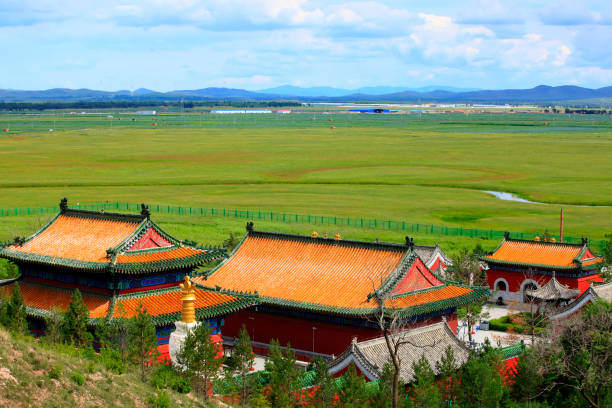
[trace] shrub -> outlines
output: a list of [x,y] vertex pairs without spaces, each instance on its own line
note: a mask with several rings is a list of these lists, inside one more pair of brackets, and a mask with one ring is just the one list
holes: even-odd
[[169,408],[171,405],[171,401],[169,396],[165,390],[159,390],[156,397],[152,398],[151,403],[151,405],[155,408]]
[[51,369],[48,374],[49,378],[54,379],[59,379],[61,376],[61,370],[62,372],[61,366],[57,365]]
[[75,372],[71,375],[71,378],[77,385],[81,386],[85,383],[85,379],[83,375],[81,373]]
[[117,374],[122,374],[126,372],[126,367],[119,350],[112,348],[102,347],[100,350],[100,354],[99,356],[102,363],[106,370],[110,371]]
[[150,381],[151,385],[159,389],[169,388],[180,393],[189,393],[191,390],[191,384],[189,379],[180,374],[169,365],[161,364],[155,368],[150,377]]

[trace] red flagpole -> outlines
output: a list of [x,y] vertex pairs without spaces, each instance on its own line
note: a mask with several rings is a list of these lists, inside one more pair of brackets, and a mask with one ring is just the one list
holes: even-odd
[[563,242],[563,210],[561,207],[560,214],[560,242]]

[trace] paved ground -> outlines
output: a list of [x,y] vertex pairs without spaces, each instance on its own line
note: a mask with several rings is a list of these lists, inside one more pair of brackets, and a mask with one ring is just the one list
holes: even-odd
[[[487,337],[493,345],[501,344],[501,346],[506,346],[518,343],[522,340],[527,344],[531,344],[531,337],[525,335],[511,334],[503,332],[488,330],[480,330],[478,323],[474,329],[473,340],[478,343],[483,343]],[[487,304],[484,309],[489,313],[488,320],[495,319],[516,312],[515,310],[511,310],[506,306],[499,306],[492,304]],[[467,327],[464,321],[459,321],[458,337],[462,340],[468,341]]]

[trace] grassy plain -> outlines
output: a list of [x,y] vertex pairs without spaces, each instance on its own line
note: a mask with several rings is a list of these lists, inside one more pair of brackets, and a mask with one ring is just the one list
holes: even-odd
[[[113,114],[113,117],[68,115],[0,115],[0,127],[10,126],[10,132],[0,134],[0,208],[55,205],[65,195],[74,203],[114,201],[263,210],[304,214],[351,216],[476,228],[534,232],[558,232],[560,207],[565,211],[565,234],[600,239],[612,231],[612,125],[610,116],[586,115],[498,114],[363,115],[307,113],[287,115],[238,115],[180,114],[145,117]],[[244,220],[156,215],[161,224],[177,236],[216,245],[231,231],[242,234]],[[43,220],[36,217],[4,217],[0,219],[0,241],[33,232]],[[347,238],[403,240],[402,233],[342,227],[340,231]],[[474,240],[416,234],[420,243],[438,242],[453,247],[474,244]],[[257,228],[307,233],[321,226],[258,223]],[[543,205],[500,200],[480,190],[508,191]],[[495,246],[496,242],[483,242],[485,247]]]

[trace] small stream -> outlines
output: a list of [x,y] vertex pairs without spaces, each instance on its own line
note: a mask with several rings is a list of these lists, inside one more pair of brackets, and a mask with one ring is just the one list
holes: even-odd
[[511,193],[505,192],[493,191],[483,190],[483,192],[487,193],[496,197],[502,200],[534,204],[544,204],[546,203],[536,202],[532,201],[521,198]]
[[551,205],[565,206],[582,207],[611,207],[608,205],[590,205],[570,204],[548,203],[537,202],[524,199],[519,197],[514,194],[507,192],[492,191],[486,190],[481,190],[481,191],[494,196],[499,199],[507,201],[512,201],[516,202],[533,204],[546,205],[546,204]]

